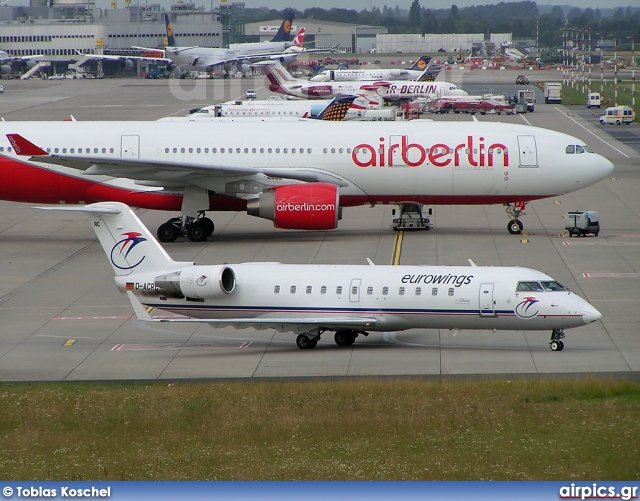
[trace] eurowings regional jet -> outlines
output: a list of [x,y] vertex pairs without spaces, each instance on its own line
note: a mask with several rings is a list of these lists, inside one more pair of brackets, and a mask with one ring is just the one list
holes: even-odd
[[597,309],[544,273],[530,269],[514,267],[440,266],[296,265],[273,263],[251,263],[207,265],[173,261],[131,209],[122,203],[106,202],[80,207],[55,208],[86,212],[112,268],[118,289],[127,295],[139,320],[153,321],[146,309],[153,308],[185,316],[155,321],[208,323],[212,326],[253,327],[297,334],[296,343],[300,349],[313,349],[324,332],[335,331],[334,340],[340,346],[351,346],[358,336],[374,331],[379,332],[413,329],[552,330],[550,346],[554,352],[564,349],[564,330],[598,321],[602,316]]
[[[251,66],[262,70],[269,81],[269,90],[283,94],[309,99],[327,98],[340,94],[355,94],[364,82],[360,81],[312,82],[304,79],[294,78],[279,62],[271,60],[257,62]],[[467,92],[459,88],[453,83],[437,81],[429,82],[419,80],[403,81],[384,80],[379,82],[387,85],[387,90],[383,97],[387,101],[412,100],[416,98],[422,98],[433,99],[445,96],[466,96]],[[425,74],[430,71],[427,67]]]
[[0,122],[0,199],[30,203],[73,204],[115,200],[139,207],[183,212],[182,217],[169,220],[158,229],[159,239],[170,242],[185,233],[190,240],[203,240],[213,233],[214,223],[202,213],[207,210],[246,211],[252,215],[272,220],[275,227],[287,229],[325,230],[336,228],[343,208],[361,205],[412,203],[434,205],[463,205],[508,204],[509,232],[518,233],[524,228],[519,218],[525,202],[565,194],[593,184],[613,173],[613,164],[590,149],[581,139],[546,129],[522,125],[482,122],[467,123],[418,121],[386,122],[329,122],[313,120],[278,123],[277,128],[261,122],[222,122],[213,120],[206,122],[103,122]]

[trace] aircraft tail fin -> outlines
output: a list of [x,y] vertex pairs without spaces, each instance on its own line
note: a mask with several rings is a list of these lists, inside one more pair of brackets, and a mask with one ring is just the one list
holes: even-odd
[[301,27],[296,35],[293,40],[293,46],[299,47],[303,47],[304,45],[305,31],[305,27]]
[[413,65],[408,69],[412,70],[422,71],[427,68],[431,59],[431,56],[422,56],[417,60],[415,61]]
[[278,92],[286,94],[292,94],[287,88],[287,86],[296,83],[297,81],[278,61],[270,60],[268,61],[262,61],[254,64],[252,67],[257,68],[261,68],[270,83],[269,88],[272,92]]
[[294,11],[290,9],[287,13],[278,31],[275,36],[271,40],[271,42],[286,42],[290,41],[290,35],[292,23],[293,23]]
[[164,16],[165,17],[166,33],[168,44],[168,46],[172,47],[176,47],[177,46],[175,38],[173,34],[172,26],[171,23],[170,18],[168,13],[165,13]]
[[101,202],[83,206],[62,206],[40,207],[41,209],[83,212],[87,215],[107,257],[111,264],[116,277],[126,276],[135,273],[160,272],[173,268],[178,264],[188,264],[174,262],[133,211],[127,205],[117,202]]
[[437,65],[433,64],[435,65],[428,66],[416,81],[425,82],[430,82],[435,81],[437,77],[443,68],[443,65]]
[[332,100],[315,118],[319,120],[330,121],[342,121],[351,107],[357,97],[353,95],[339,95],[332,99]]

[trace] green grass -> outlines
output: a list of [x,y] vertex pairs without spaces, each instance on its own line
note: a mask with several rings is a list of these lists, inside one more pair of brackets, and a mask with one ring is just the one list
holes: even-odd
[[10,384],[0,385],[0,477],[5,480],[236,479],[267,480],[311,479],[440,480],[484,479],[507,480],[532,479],[582,479],[635,480],[640,479],[640,383],[614,380],[525,379],[512,380],[479,380],[365,379],[333,381],[208,383],[111,385],[89,384]]

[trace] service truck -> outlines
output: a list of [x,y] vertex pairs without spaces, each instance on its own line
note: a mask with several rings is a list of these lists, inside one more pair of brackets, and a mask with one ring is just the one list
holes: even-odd
[[545,82],[544,87],[544,91],[545,103],[561,103],[562,97],[562,83],[558,82]]

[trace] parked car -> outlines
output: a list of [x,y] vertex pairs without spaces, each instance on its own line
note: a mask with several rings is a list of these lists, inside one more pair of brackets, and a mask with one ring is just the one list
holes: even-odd
[[527,77],[523,75],[518,75],[516,79],[516,85],[528,85],[529,83],[529,81]]
[[257,97],[257,95],[255,89],[248,89],[246,93],[246,98],[249,99],[256,99]]
[[66,76],[62,74],[55,74],[48,77],[48,80],[62,80],[66,79]]

